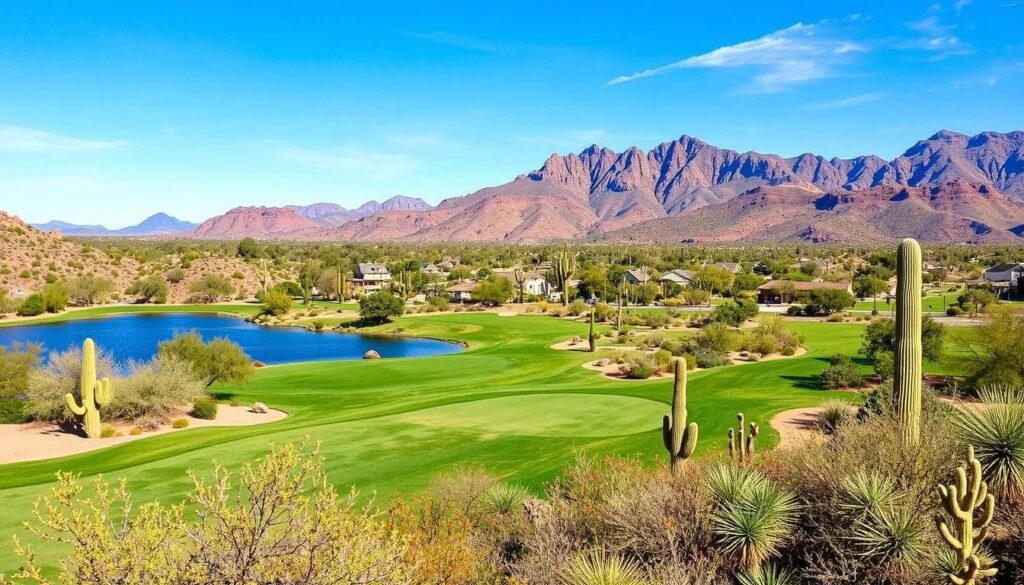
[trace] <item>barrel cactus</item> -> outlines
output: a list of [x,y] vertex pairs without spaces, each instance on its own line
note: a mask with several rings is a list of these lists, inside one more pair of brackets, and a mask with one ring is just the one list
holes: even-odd
[[680,462],[691,457],[695,449],[699,430],[696,422],[687,423],[687,365],[684,360],[679,359],[675,360],[675,375],[671,412],[663,417],[663,436],[664,444],[670,455],[670,464],[673,471],[677,470]]
[[922,258],[920,246],[915,240],[907,238],[900,242],[897,252],[896,329],[893,388],[896,413],[901,423],[905,439],[908,444],[917,444],[920,439],[920,430],[922,379]]
[[81,405],[77,404],[74,396],[70,393],[66,394],[65,399],[70,410],[81,419],[87,438],[97,438],[101,436],[101,423],[99,410],[101,406],[109,403],[112,397],[109,378],[96,379],[96,354],[95,345],[92,339],[86,338],[83,344],[81,376],[80,381]]

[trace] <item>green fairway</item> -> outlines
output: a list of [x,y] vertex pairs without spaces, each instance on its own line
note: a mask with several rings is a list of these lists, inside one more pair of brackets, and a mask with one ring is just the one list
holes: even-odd
[[[463,353],[426,358],[304,363],[261,368],[248,386],[215,386],[219,397],[262,402],[290,413],[284,421],[253,427],[193,429],[146,439],[64,459],[0,466],[0,496],[5,504],[0,520],[0,542],[9,538],[30,515],[33,500],[48,491],[57,469],[127,478],[138,500],[180,501],[188,489],[187,469],[209,471],[213,459],[232,469],[267,452],[270,444],[309,438],[322,443],[332,481],[342,487],[357,486],[365,495],[376,491],[379,498],[422,490],[435,475],[467,465],[480,465],[509,480],[538,489],[578,453],[637,455],[650,462],[664,458],[659,425],[671,399],[671,379],[634,382],[611,380],[580,366],[594,354],[551,350],[549,345],[585,333],[588,324],[538,315],[503,317],[490,312],[411,316],[372,330],[464,340],[470,348]],[[808,353],[800,357],[697,372],[689,377],[689,417],[700,424],[699,453],[725,449],[727,431],[740,411],[761,425],[760,447],[769,447],[778,439],[768,423],[773,414],[791,408],[814,405],[835,394],[819,390],[816,379],[831,354],[858,352],[864,325],[793,321],[789,326],[804,338]],[[9,572],[17,563],[7,544],[0,544],[0,572]],[[42,561],[51,566],[60,550],[52,545],[38,550]]]
[[0,321],[0,327],[64,322],[70,320],[130,313],[163,313],[178,312],[201,313],[225,313],[249,316],[259,313],[262,309],[262,305],[252,304],[201,304],[169,305],[138,304],[134,305],[109,305],[75,309],[55,314],[46,314],[28,319],[21,319],[6,321]]

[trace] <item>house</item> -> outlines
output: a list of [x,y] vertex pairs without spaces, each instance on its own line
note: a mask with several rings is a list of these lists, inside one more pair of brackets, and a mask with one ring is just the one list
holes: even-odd
[[660,280],[665,287],[669,284],[677,284],[681,286],[686,286],[690,285],[695,275],[694,271],[682,269],[675,269],[664,274]]
[[374,292],[382,289],[387,284],[391,282],[392,277],[385,265],[377,263],[358,263],[353,275],[352,284],[354,287],[365,292]]
[[717,262],[712,265],[717,267],[722,268],[734,274],[741,272],[742,268],[741,263],[729,262]]
[[439,266],[432,263],[422,263],[420,269],[421,272],[428,275],[442,275],[446,272],[439,267]]
[[478,281],[468,281],[462,283],[456,284],[445,289],[445,292],[448,293],[453,302],[466,302],[472,300],[472,294],[476,291],[480,284]]
[[771,280],[758,287],[758,302],[764,304],[789,303],[806,300],[813,290],[843,290],[852,293],[851,284],[847,282],[832,282],[816,281],[812,282],[783,280]]
[[1021,295],[1024,288],[1024,263],[1005,263],[995,265],[985,270],[983,274],[983,278],[985,282],[994,288],[996,293],[1001,297],[1005,295],[1005,298]]
[[647,282],[650,278],[647,272],[644,270],[633,269],[628,271],[623,274],[625,281],[629,284],[637,285]]
[[[538,272],[532,271],[522,271],[523,280],[522,287],[524,296],[534,296],[547,297],[550,291],[550,287],[544,275]],[[516,280],[516,271],[512,270],[503,270],[493,272],[494,276],[505,278],[511,282],[514,291],[517,298],[519,294],[519,285]]]

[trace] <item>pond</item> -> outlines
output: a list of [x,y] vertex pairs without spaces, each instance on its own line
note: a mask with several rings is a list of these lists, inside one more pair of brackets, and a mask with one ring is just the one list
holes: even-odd
[[376,350],[384,358],[433,356],[458,352],[463,348],[457,344],[431,339],[366,335],[332,332],[313,332],[298,328],[257,326],[236,317],[181,313],[132,314],[68,321],[59,323],[16,326],[0,328],[0,345],[9,347],[16,342],[29,342],[44,345],[44,351],[61,350],[80,345],[86,337],[92,338],[100,348],[110,351],[117,362],[130,360],[147,361],[155,355],[159,342],[192,330],[198,331],[206,341],[216,337],[225,337],[237,343],[254,359],[270,364],[312,361],[359,359],[370,349]]

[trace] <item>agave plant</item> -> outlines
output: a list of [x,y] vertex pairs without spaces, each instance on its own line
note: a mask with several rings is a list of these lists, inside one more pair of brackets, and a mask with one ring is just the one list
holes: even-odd
[[749,569],[756,570],[766,561],[777,554],[789,536],[797,519],[798,505],[794,495],[780,488],[759,473],[738,468],[729,468],[731,471],[714,470],[709,480],[709,486],[719,504],[712,517],[712,531],[719,547]]
[[499,483],[493,486],[485,493],[483,501],[485,510],[491,513],[498,514],[508,514],[517,511],[523,510],[524,504],[533,496],[528,490],[520,485]]
[[872,514],[876,514],[892,509],[900,499],[900,494],[893,482],[889,479],[874,471],[869,472],[860,470],[845,478],[842,483],[842,488],[839,495],[839,508],[848,515],[856,519],[861,519]]
[[755,570],[737,575],[737,581],[739,585],[796,585],[800,582],[790,571],[778,568],[771,564],[765,566]]
[[573,559],[563,571],[561,575],[561,582],[565,585],[643,585],[647,584],[643,571],[637,563],[622,558],[616,555],[605,555],[601,550],[594,550],[590,552],[582,554]]
[[998,492],[1014,495],[1024,495],[1024,390],[1008,387],[989,387],[981,389],[979,393],[982,403],[981,408],[961,408],[957,410],[956,421],[962,442],[969,445],[973,445],[977,459],[981,461],[984,479]]

